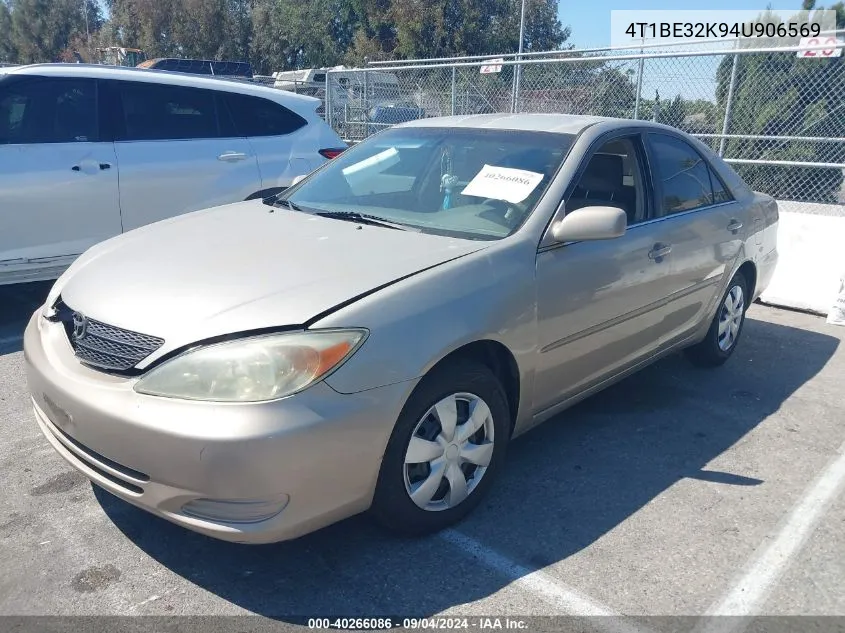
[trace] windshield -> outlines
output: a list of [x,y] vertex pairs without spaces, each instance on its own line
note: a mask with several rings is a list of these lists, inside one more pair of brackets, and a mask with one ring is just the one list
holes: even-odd
[[570,148],[575,136],[538,132],[508,131],[464,128],[391,128],[349,149],[282,197],[302,209],[312,212],[366,215],[427,232],[470,239],[494,240],[504,238],[517,230],[533,210]]

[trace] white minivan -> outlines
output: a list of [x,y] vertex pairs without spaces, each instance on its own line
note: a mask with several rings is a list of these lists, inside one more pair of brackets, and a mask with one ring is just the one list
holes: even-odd
[[77,64],[47,64],[16,67],[0,74],[0,284],[55,279],[81,253],[102,240],[153,222],[199,209],[276,194],[345,149],[347,145],[316,113],[320,100],[245,82],[162,71]]

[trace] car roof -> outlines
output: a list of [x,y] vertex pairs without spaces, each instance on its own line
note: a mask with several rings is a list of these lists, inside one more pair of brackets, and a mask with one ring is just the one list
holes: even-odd
[[647,121],[618,118],[567,114],[527,113],[513,114],[502,113],[498,114],[460,115],[415,120],[400,124],[394,127],[443,127],[547,132],[563,134],[577,134],[588,127],[600,123],[616,124],[623,126],[652,127],[656,129],[666,129],[666,126]]
[[279,102],[296,103],[306,108],[320,103],[319,99],[252,83],[247,80],[242,80],[161,70],[91,64],[49,63],[19,66],[8,70],[7,74],[64,77],[81,77],[99,79],[109,79],[145,82],[220,90],[254,95],[272,99]]

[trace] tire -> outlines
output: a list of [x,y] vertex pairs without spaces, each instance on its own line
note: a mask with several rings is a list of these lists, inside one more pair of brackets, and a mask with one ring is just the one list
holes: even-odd
[[[511,429],[509,408],[503,388],[492,372],[482,364],[466,360],[460,360],[436,369],[422,380],[403,407],[390,438],[382,462],[371,512],[378,522],[392,531],[409,536],[418,536],[438,531],[462,519],[476,507],[490,488],[504,461]],[[455,430],[450,443],[448,421],[451,402],[455,402]],[[423,461],[406,465],[406,455]],[[463,479],[467,493],[463,500],[461,485],[454,486]],[[437,409],[444,413],[447,424],[445,431]],[[476,411],[472,427],[468,414]],[[481,424],[474,433],[469,433],[479,420]],[[413,438],[416,453],[412,456],[411,443]],[[476,464],[464,460],[470,455]],[[417,496],[415,502],[411,496],[412,490]]]
[[[733,353],[739,342],[745,323],[745,316],[748,306],[748,288],[746,279],[741,273],[737,273],[729,284],[719,303],[718,307],[706,336],[701,342],[684,350],[688,358],[694,365],[701,367],[716,367],[724,364]],[[742,302],[738,310],[733,307],[738,299]],[[725,329],[720,333],[721,327]]]

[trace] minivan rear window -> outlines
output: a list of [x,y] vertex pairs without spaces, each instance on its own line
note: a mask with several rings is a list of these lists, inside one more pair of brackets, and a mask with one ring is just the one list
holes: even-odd
[[226,99],[239,136],[254,137],[280,136],[289,134],[307,125],[307,121],[302,117],[281,105],[271,100],[253,96],[234,93],[226,93]]

